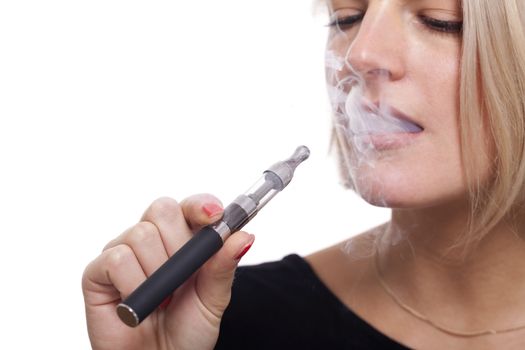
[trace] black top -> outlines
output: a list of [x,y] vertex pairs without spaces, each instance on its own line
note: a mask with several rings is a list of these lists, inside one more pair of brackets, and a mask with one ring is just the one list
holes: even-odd
[[223,350],[248,349],[252,350],[263,349],[299,349],[303,350],[310,349],[334,350],[341,349],[408,349],[374,328],[349,309],[320,281],[306,261],[297,255],[289,255],[282,260],[253,266],[238,267],[233,286],[231,302],[222,319],[219,339],[215,349]]

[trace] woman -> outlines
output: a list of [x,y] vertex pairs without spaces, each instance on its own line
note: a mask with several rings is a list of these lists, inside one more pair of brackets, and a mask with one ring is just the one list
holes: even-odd
[[125,327],[115,315],[115,306],[184,243],[197,228],[219,219],[223,210],[218,200],[208,194],[187,198],[179,204],[170,199],[159,199],[148,208],[140,222],[109,243],[102,254],[85,269],[83,285],[90,338],[94,349],[219,349],[336,348],[511,349],[525,347],[525,243],[525,216],[523,202],[525,195],[525,2],[518,0],[337,0],[330,1],[330,35],[327,47],[327,83],[334,110],[334,133],[343,175],[349,185],[371,204],[393,208],[391,221],[357,237],[303,258],[291,254],[282,261],[238,269],[230,295],[236,265],[255,238],[241,231],[228,239],[223,249],[136,330]]

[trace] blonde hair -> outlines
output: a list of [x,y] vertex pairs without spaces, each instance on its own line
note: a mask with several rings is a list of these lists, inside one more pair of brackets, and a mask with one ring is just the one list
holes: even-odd
[[[471,209],[466,232],[460,236],[451,249],[462,247],[465,254],[500,222],[518,214],[525,198],[525,0],[463,0],[463,30],[460,89],[460,114],[459,119],[463,165],[468,188]],[[493,149],[491,181],[483,183],[479,171],[483,157],[489,156],[479,152],[480,146],[485,144]],[[353,187],[343,160],[343,149],[350,147],[337,137],[334,130],[332,141],[337,151],[343,180],[347,187]],[[488,134],[489,140],[482,139],[484,134]]]
[[[471,211],[467,230],[455,244],[468,248],[477,243],[501,221],[517,214],[525,198],[525,8],[523,0],[463,0],[463,42],[460,87],[460,114],[459,118],[463,164],[469,192]],[[488,140],[481,140],[480,123],[490,136],[489,142],[494,149],[493,164],[493,176],[490,183],[482,184],[479,175],[479,147]]]

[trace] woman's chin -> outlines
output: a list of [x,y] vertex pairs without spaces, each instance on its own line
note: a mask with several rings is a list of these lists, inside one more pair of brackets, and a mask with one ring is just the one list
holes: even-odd
[[357,194],[365,201],[371,205],[378,207],[390,208],[410,207],[410,204],[405,201],[401,200],[398,198],[393,198],[382,193],[375,193],[372,191],[363,191],[361,188],[360,190],[356,190]]
[[363,172],[356,176],[352,176],[353,182],[355,192],[364,200],[373,206],[393,208],[400,207],[409,207],[416,203],[410,203],[415,199],[414,197],[413,188],[406,188],[404,181],[399,181],[402,179],[393,179],[393,177],[388,177],[384,178],[376,174]]
[[372,165],[362,164],[353,168],[350,175],[355,191],[367,202],[374,206],[405,209],[418,209],[438,206],[450,202],[464,199],[468,194],[460,172],[456,173],[447,169],[436,167],[435,171],[427,171],[429,164],[421,164],[414,161],[404,162],[391,160],[387,162],[377,162]]
[[444,198],[439,198],[445,193],[433,193],[437,191],[429,191],[429,187],[415,181],[404,181],[404,179],[392,177],[390,178],[381,179],[377,178],[372,179],[361,178],[354,182],[354,191],[364,200],[373,206],[389,208],[410,209],[423,208],[435,205],[437,202],[441,202]]
[[458,188],[453,191],[438,191],[427,188],[426,189],[418,188],[416,184],[410,185],[410,184],[390,186],[384,183],[354,183],[354,191],[364,200],[373,206],[396,209],[422,209],[447,205],[454,203],[464,203],[467,199],[467,194],[462,189]]

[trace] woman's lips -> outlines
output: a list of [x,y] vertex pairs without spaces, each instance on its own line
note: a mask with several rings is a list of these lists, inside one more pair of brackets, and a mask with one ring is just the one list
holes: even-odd
[[359,118],[350,121],[351,128],[355,142],[359,142],[360,149],[364,149],[386,150],[404,147],[414,142],[424,130],[423,128],[410,117],[396,109],[384,103],[363,103],[361,111],[364,112],[355,114],[353,118]]
[[412,118],[395,108],[383,102],[383,103],[375,102],[377,103],[363,102],[361,106],[363,114],[359,116],[362,120],[358,125],[364,125],[364,127],[358,134],[364,133],[369,134],[400,133],[404,132],[413,133],[423,132],[424,128]]
[[415,133],[423,131],[424,129],[423,127],[409,116],[400,111],[393,107],[389,106],[387,108],[386,106],[387,113],[393,117],[399,120],[402,124],[408,131],[409,132]]
[[400,133],[380,134],[366,134],[354,135],[354,142],[358,142],[362,145],[367,146],[366,149],[380,151],[397,149],[408,146],[416,141],[419,136],[420,138],[422,131],[418,132],[404,132]]

